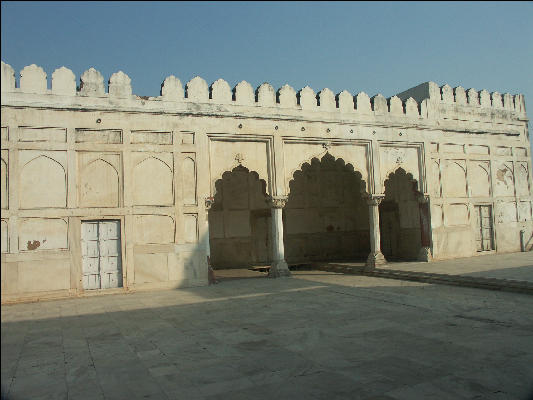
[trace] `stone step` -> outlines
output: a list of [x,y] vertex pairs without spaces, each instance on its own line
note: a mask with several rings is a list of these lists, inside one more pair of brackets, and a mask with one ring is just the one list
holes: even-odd
[[479,277],[434,273],[385,269],[379,268],[369,271],[365,271],[364,267],[328,263],[326,264],[314,264],[315,269],[331,272],[369,276],[384,278],[435,284],[443,284],[457,286],[477,288],[491,290],[497,290],[515,292],[533,295],[533,282],[498,278]]

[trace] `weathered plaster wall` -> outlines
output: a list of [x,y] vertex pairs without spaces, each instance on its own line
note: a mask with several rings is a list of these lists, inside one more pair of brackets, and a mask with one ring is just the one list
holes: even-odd
[[[2,300],[81,293],[81,222],[88,220],[111,219],[120,221],[124,288],[179,287],[207,284],[206,258],[209,227],[204,198],[218,195],[217,184],[225,173],[241,165],[256,174],[257,182],[264,181],[264,196],[290,196],[285,212],[287,258],[298,259],[313,236],[327,237],[330,224],[339,233],[331,243],[331,250],[323,249],[316,257],[350,256],[367,248],[368,212],[354,183],[335,175],[316,186],[304,184],[299,195],[290,186],[314,159],[321,160],[326,154],[359,174],[365,194],[385,194],[386,179],[400,168],[412,176],[417,194],[430,197],[430,246],[435,259],[477,255],[475,205],[491,205],[495,251],[519,251],[521,229],[525,232],[526,247],[532,247],[531,165],[524,96],[437,86],[431,81],[387,99],[380,95],[352,94],[344,91],[336,95],[326,88],[317,94],[309,86],[297,92],[286,84],[277,91],[266,83],[255,90],[244,80],[232,89],[221,79],[210,85],[197,76],[184,86],[175,76],[165,79],[159,97],[146,98],[132,95],[130,79],[122,72],[111,75],[106,89],[102,75],[92,68],[81,75],[78,91],[74,74],[64,66],[53,73],[50,91],[45,71],[34,65],[22,69],[18,83],[10,66],[2,62],[1,175]],[[220,215],[242,213],[242,224],[230,217],[224,226],[223,241],[244,237],[258,229],[269,230],[269,209],[250,204],[212,210],[211,240],[221,240]],[[399,225],[417,235],[415,211],[407,213]],[[256,216],[261,228],[249,223]],[[329,204],[312,205],[314,198]]]

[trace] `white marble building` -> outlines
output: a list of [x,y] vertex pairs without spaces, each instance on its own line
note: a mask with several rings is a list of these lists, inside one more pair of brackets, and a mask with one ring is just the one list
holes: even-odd
[[2,61],[1,96],[1,259],[2,301],[78,295],[91,290],[123,290],[195,286],[208,284],[208,259],[214,269],[271,265],[271,276],[290,275],[287,264],[331,260],[366,260],[368,268],[390,260],[407,259],[427,260],[529,250],[532,244],[531,161],[524,96],[424,83],[390,98],[373,96],[304,88],[297,92],[287,84],[277,91],[266,82],[256,89],[243,80],[233,89],[221,78],[210,85],[198,76],[184,86],[174,75],[164,80],[159,97],[133,96],[129,77],[121,71],[109,77],[107,92],[102,74],[91,68],[81,75],[78,88],[73,72],[63,66],[53,73],[49,90],[46,73],[36,64],[23,68],[17,85],[13,69]]

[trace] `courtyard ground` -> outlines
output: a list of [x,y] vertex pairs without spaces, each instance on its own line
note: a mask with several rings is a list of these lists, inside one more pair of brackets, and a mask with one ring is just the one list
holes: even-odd
[[[221,271],[219,284],[208,287],[99,296],[2,306],[2,398],[23,399],[303,399],[493,399],[526,400],[533,394],[533,295],[318,271],[293,272],[293,278],[267,279],[262,273],[249,271]],[[430,263],[392,264],[389,268],[423,272],[432,271],[533,282],[533,256],[530,252]]]

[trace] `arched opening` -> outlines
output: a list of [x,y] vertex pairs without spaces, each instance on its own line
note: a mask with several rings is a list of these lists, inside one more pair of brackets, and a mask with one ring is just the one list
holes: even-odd
[[367,258],[370,248],[368,205],[361,195],[365,188],[365,184],[360,173],[354,170],[353,166],[327,153],[320,159],[314,157],[310,163],[305,163],[300,170],[296,171],[290,184],[290,190],[287,204],[284,209],[284,234],[285,256],[288,263],[296,263],[309,261],[344,260],[363,260]]
[[417,196],[417,184],[412,175],[407,173],[404,169],[398,168],[395,172],[391,173],[385,183],[385,196],[379,207],[380,219],[381,251],[387,260],[414,260],[418,258],[421,247],[421,224],[419,204]]
[[230,171],[226,171],[219,180],[215,181],[215,191],[214,202],[208,213],[209,226],[210,261],[213,269],[234,268],[246,268],[257,265],[268,265],[271,260],[271,213],[266,192],[266,182],[256,173],[240,165]]

